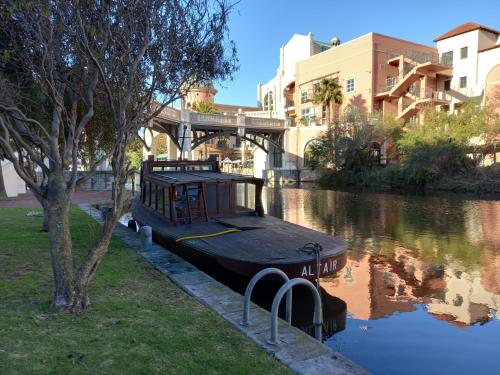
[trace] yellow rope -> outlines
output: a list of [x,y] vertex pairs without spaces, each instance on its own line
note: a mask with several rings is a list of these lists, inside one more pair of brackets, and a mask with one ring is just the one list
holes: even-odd
[[196,239],[212,237],[221,235],[234,232],[238,232],[242,231],[236,228],[230,228],[220,232],[202,235],[196,235],[181,237],[177,239],[176,238],[176,242],[179,242],[192,239]]

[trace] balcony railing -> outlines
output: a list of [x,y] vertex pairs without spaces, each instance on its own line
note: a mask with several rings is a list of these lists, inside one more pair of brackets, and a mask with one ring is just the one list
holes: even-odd
[[419,101],[432,100],[437,100],[450,102],[452,98],[449,92],[445,91],[428,91],[424,94],[421,94],[419,90],[416,93],[410,96],[410,98],[403,98],[403,105],[402,109],[403,111],[407,108],[414,104],[418,104]]
[[278,112],[276,111],[249,111],[244,113],[245,116],[259,118],[277,118],[278,116]]
[[416,51],[411,49],[400,48],[398,49],[394,49],[386,52],[389,59],[397,57],[402,55],[408,59],[413,61],[418,64],[421,64],[430,62],[437,63],[441,63],[439,55],[437,53],[429,52]]

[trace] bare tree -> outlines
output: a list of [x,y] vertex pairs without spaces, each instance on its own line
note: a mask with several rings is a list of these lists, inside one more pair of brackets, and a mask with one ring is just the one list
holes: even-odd
[[[27,59],[50,104],[50,123],[46,124],[28,116],[22,111],[22,105],[12,100],[15,92],[0,103],[0,145],[20,176],[25,180],[47,211],[54,279],[53,307],[74,312],[90,307],[87,290],[106,251],[114,228],[120,216],[125,198],[125,184],[129,171],[126,155],[127,146],[140,129],[157,115],[162,109],[180,98],[181,89],[205,80],[229,79],[236,68],[235,48],[228,38],[227,22],[232,6],[225,1],[175,0],[143,0],[131,1],[107,0],[88,2],[72,1],[41,0],[23,2],[22,6],[16,6],[15,2],[9,3],[8,22],[2,22],[2,28],[16,24],[12,32],[22,33],[21,43],[12,49],[14,58]],[[72,193],[94,174],[101,163],[110,159],[115,181],[113,208],[98,239],[88,251],[82,262],[78,263],[72,248],[69,215]],[[94,100],[101,89],[104,95],[115,139],[109,150],[92,163],[84,177],[79,178],[77,171],[80,144],[95,113],[100,110]],[[48,177],[40,182],[34,178],[33,164]]]
[[1,163],[3,160],[3,159],[0,153],[0,199],[2,198],[6,198],[7,196],[4,179],[2,167]]

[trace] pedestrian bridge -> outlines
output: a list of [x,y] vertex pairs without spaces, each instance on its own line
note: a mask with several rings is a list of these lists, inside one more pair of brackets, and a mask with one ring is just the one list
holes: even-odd
[[[267,153],[269,144],[283,152],[282,135],[287,127],[286,120],[261,117],[252,117],[251,114],[239,113],[235,115],[198,113],[184,109],[179,110],[166,106],[159,115],[150,122],[148,128],[153,131],[167,134],[181,153],[183,158],[191,159],[191,150],[216,137],[225,136],[235,136],[248,141],[257,146]],[[265,115],[264,111],[254,115]]]

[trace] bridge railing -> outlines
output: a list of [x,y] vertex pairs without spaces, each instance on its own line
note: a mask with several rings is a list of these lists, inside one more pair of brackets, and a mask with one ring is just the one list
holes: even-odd
[[166,119],[177,122],[181,120],[181,111],[177,109],[170,107],[166,106],[168,107],[163,108],[158,117]]
[[237,125],[237,117],[233,115],[208,114],[194,112],[190,112],[189,117],[191,123],[196,124],[204,123],[209,124],[225,125],[229,125],[233,126]]
[[253,128],[269,128],[284,129],[285,127],[285,120],[280,119],[268,118],[246,117],[245,118],[245,126],[247,126]]
[[[285,120],[281,119],[265,117],[253,117],[245,115],[233,115],[213,114],[201,113],[189,111],[187,118],[189,123],[196,125],[219,126],[226,126],[230,127],[243,126],[251,128],[274,129],[284,129],[286,126]],[[181,111],[170,107],[166,107],[162,111],[159,117],[175,122],[180,123],[183,117]],[[238,120],[238,117],[244,118],[244,122]]]
[[277,118],[278,116],[278,112],[276,111],[248,111],[243,114],[248,117],[267,118]]

